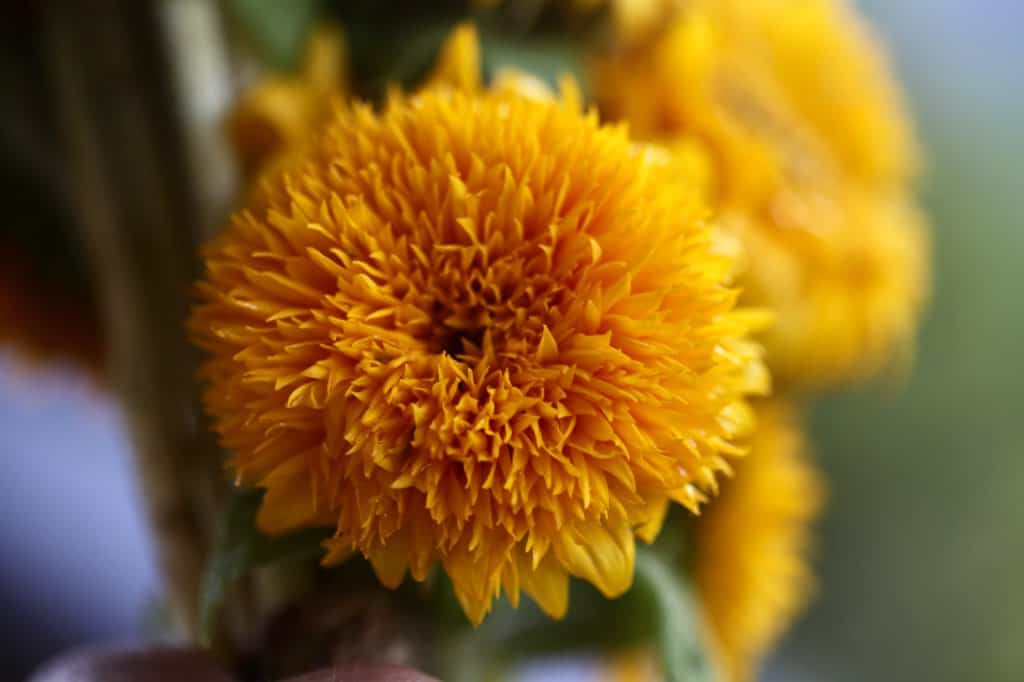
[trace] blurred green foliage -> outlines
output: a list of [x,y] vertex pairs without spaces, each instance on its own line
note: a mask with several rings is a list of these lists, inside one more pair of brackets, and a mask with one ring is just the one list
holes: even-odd
[[311,27],[320,15],[322,0],[290,0],[283,2],[272,0],[226,0],[225,4],[228,15],[239,27],[253,49],[270,65],[276,68],[287,69],[296,67],[302,55],[305,39]]
[[357,96],[380,101],[389,85],[415,86],[432,67],[442,43],[458,22],[472,19],[482,35],[483,67],[488,78],[503,67],[513,66],[528,71],[555,86],[561,74],[572,73],[583,83],[585,78],[581,66],[582,40],[600,27],[599,14],[581,16],[558,9],[558,2],[504,2],[492,7],[477,6],[467,0],[448,0],[431,3],[397,0],[382,2],[339,0],[298,0],[290,4],[269,0],[227,0],[228,15],[248,45],[270,68],[286,70],[297,68],[302,56],[306,38],[317,21],[332,19],[344,27],[350,53],[352,80]]

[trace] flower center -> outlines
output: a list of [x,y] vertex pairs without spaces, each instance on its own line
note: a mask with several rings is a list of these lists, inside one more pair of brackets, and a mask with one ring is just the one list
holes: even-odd
[[476,355],[482,347],[486,329],[482,328],[467,330],[450,330],[441,348],[441,352],[445,353],[454,358],[466,355]]
[[523,277],[519,267],[510,267],[507,261],[492,262],[489,267],[480,267],[460,272],[444,259],[435,264],[436,271],[428,279],[432,302],[429,312],[432,323],[430,342],[436,352],[469,362],[483,355],[485,343],[490,345],[498,359],[533,350],[552,309],[558,308],[557,288],[548,276]]

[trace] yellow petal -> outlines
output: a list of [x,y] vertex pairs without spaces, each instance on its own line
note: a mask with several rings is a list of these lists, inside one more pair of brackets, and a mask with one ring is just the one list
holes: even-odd
[[280,467],[260,483],[267,488],[257,518],[257,527],[264,533],[272,535],[281,534],[303,528],[331,524],[335,520],[333,515],[317,511],[310,473],[304,466]]
[[573,533],[562,533],[555,541],[553,545],[557,558],[568,572],[591,582],[607,597],[617,597],[626,591],[632,584],[635,549],[633,532],[628,523],[624,520],[612,525],[594,524],[577,527]]
[[386,545],[368,557],[375,572],[382,584],[392,589],[397,588],[403,580],[408,567],[410,552],[409,544],[404,533],[400,532],[392,536],[388,541]]
[[558,344],[547,325],[544,325],[540,343],[536,353],[536,358],[538,362],[545,363],[551,362],[557,359],[558,353]]
[[669,507],[669,499],[665,498],[650,505],[647,511],[648,515],[646,519],[635,530],[636,536],[648,544],[652,543],[660,532],[667,514]]
[[326,93],[338,91],[344,93],[349,92],[349,76],[348,72],[349,56],[348,44],[344,32],[339,26],[327,24],[320,27],[310,36],[306,49],[303,70],[306,79],[314,88]]
[[468,620],[472,623],[474,627],[480,624],[490,609],[491,601],[488,599],[480,599],[459,586],[453,584],[455,595],[459,603],[466,615]]
[[324,543],[327,552],[321,562],[323,566],[335,566],[345,562],[353,555],[354,549],[350,542],[339,539],[332,539]]
[[472,22],[462,22],[455,27],[446,39],[440,51],[436,66],[425,82],[424,87],[446,86],[468,92],[473,92],[480,89],[482,82],[482,69],[478,33]]
[[555,556],[549,553],[534,570],[531,565],[531,560],[528,554],[524,553],[518,562],[520,571],[519,575],[522,588],[538,605],[548,616],[559,620],[564,617],[568,607],[569,585],[568,575]]

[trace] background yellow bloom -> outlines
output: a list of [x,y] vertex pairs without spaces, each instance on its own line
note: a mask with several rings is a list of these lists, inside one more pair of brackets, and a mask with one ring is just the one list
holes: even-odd
[[271,74],[243,91],[227,122],[227,132],[246,176],[253,178],[280,157],[285,151],[298,145],[322,125],[329,115],[333,97],[346,97],[350,90],[348,75],[348,50],[343,32],[337,27],[325,26],[318,29],[308,40],[304,62],[297,74]]
[[808,2],[701,0],[688,4],[655,40],[622,44],[595,64],[594,78],[597,98],[605,117],[625,120],[642,136],[670,141],[706,158],[706,193],[724,227],[741,237],[749,253],[739,280],[747,301],[776,309],[779,324],[765,335],[769,362],[781,383],[801,386],[830,384],[869,373],[885,365],[895,349],[909,349],[927,290],[927,241],[908,185],[917,166],[917,151],[900,98],[880,52],[857,17],[839,0],[813,0]]
[[694,524],[693,570],[699,596],[709,626],[711,648],[726,679],[736,681],[751,680],[760,659],[786,629],[805,602],[811,577],[806,555],[809,542],[809,527],[821,506],[824,486],[806,459],[806,447],[794,406],[776,399],[757,406],[758,426],[748,455],[735,466],[735,477],[722,485],[720,497],[710,503]]
[[[709,503],[689,527],[688,569],[692,574],[705,623],[705,637],[719,682],[746,682],[755,678],[761,658],[770,651],[803,607],[813,581],[807,555],[810,542],[810,528],[823,502],[823,483],[807,458],[806,445],[797,408],[786,400],[774,399],[757,403],[758,426],[748,454],[734,465],[735,477],[723,483],[720,496]],[[603,677],[610,682],[650,682],[666,679],[652,651],[638,647],[613,657]]]

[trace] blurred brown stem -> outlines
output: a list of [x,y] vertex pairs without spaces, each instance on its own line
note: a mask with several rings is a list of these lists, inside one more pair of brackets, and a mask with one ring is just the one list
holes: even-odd
[[195,634],[200,575],[208,548],[216,500],[224,485],[220,471],[221,456],[202,422],[194,391],[195,356],[183,333],[191,282],[195,276],[198,223],[194,188],[187,173],[166,56],[156,12],[157,4],[132,0],[90,0],[86,2],[50,1],[41,6],[57,104],[65,136],[75,205],[85,235],[97,283],[110,347],[110,375],[123,403],[134,438],[142,492],[156,536],[159,558],[173,612],[186,631]]
[[[203,569],[213,541],[215,520],[227,487],[221,467],[223,456],[205,425],[196,397],[196,354],[184,336],[190,288],[198,272],[197,246],[203,235],[203,174],[190,169],[179,101],[175,96],[164,27],[157,15],[161,4],[132,0],[50,0],[40,5],[56,101],[68,152],[66,160],[77,221],[83,227],[109,341],[110,373],[132,428],[143,499],[148,508],[171,607],[184,631],[195,637],[199,621],[198,600]],[[273,659],[273,665],[294,663],[296,670],[369,656],[412,664],[423,658],[424,627],[387,593],[379,603],[345,588],[333,597],[332,608],[326,607],[324,587],[300,567],[269,567],[237,585],[228,601],[225,628],[217,640],[237,662],[247,655]],[[262,639],[269,630],[280,646],[271,650]],[[316,593],[306,603],[298,598],[305,586]],[[283,636],[278,625],[291,616]]]

